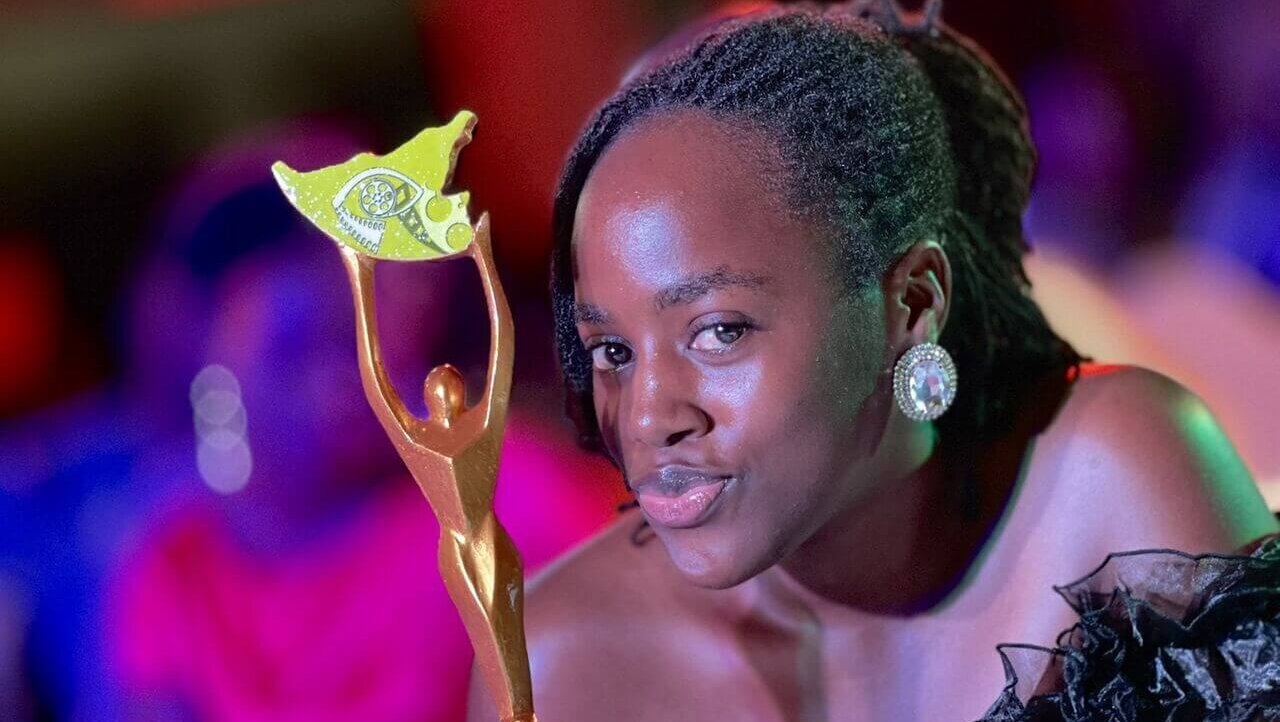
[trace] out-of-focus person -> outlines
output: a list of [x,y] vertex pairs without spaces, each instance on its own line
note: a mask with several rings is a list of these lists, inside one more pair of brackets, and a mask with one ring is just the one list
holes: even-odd
[[[1280,6],[1269,0],[1238,0],[1199,14],[1198,21],[1185,23],[1178,37],[1188,57],[1202,120],[1200,131],[1191,141],[1197,150],[1187,195],[1179,209],[1176,235],[1194,244],[1214,248],[1257,270],[1280,289]],[[1163,11],[1175,14],[1181,2]]]
[[[121,374],[111,381],[0,425],[0,569],[25,599],[20,672],[29,682],[36,717],[63,720],[111,720],[118,715],[111,683],[104,671],[101,629],[102,582],[156,510],[180,503],[199,488],[178,481],[195,476],[196,461],[188,388],[203,358],[214,286],[239,253],[272,240],[294,222],[289,210],[276,208],[278,193],[261,179],[266,147],[300,158],[328,158],[349,154],[357,147],[349,131],[312,122],[305,146],[279,138],[238,138],[208,152],[166,192],[148,241],[149,250],[137,265],[115,314]],[[29,310],[33,318],[57,312],[55,304]],[[39,353],[37,346],[24,341],[22,352]]]
[[1037,143],[1038,164],[1032,198],[1025,219],[1036,249],[1048,248],[1057,255],[1068,256],[1078,265],[1102,267],[1121,256],[1135,241],[1132,235],[1139,157],[1133,120],[1125,98],[1102,68],[1079,57],[1050,59],[1032,70],[1024,80],[1032,134]]
[[1032,283],[1032,293],[1054,329],[1085,355],[1168,371],[1170,364],[1115,297],[1107,270],[1127,253],[1137,239],[1133,238],[1134,184],[1139,176],[1135,144],[1135,123],[1125,99],[1102,68],[1084,58],[1071,56],[1050,58],[1031,70],[1024,81],[1031,130],[1038,150],[1038,165],[1026,222],[1033,250],[1023,261]]
[[1194,169],[1187,182],[1187,200],[1173,215],[1173,235],[1147,239],[1136,236],[1133,195],[1145,176],[1134,166],[1131,133],[1137,125],[1122,95],[1103,76],[1079,64],[1061,64],[1046,72],[1030,74],[1027,96],[1042,161],[1028,218],[1037,250],[1026,261],[1035,296],[1055,328],[1083,352],[1103,358],[1159,369],[1196,391],[1217,414],[1274,508],[1280,508],[1280,458],[1271,429],[1271,412],[1280,402],[1280,386],[1249,381],[1266,378],[1280,347],[1280,305],[1273,262],[1280,257],[1277,205],[1265,199],[1280,196],[1276,162],[1280,157],[1280,81],[1275,4],[1248,0],[1206,12],[1191,12],[1177,2],[1142,10],[1132,27],[1135,44],[1156,59],[1154,68],[1193,67],[1203,112],[1189,163]]

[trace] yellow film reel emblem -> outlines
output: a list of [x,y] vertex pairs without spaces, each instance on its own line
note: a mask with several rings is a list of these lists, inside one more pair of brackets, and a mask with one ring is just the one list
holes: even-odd
[[409,261],[444,257],[466,249],[473,236],[467,205],[469,193],[446,194],[442,191],[451,179],[459,152],[471,139],[476,117],[470,111],[461,111],[446,126],[426,129],[395,150],[383,156],[362,153],[341,164],[302,173],[279,161],[272,165],[273,175],[292,204],[329,237],[362,253],[379,259]]

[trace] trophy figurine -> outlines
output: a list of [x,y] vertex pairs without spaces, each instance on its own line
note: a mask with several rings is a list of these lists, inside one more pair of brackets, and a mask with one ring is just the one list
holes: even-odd
[[[337,243],[353,289],[360,376],[369,403],[440,522],[439,570],[463,621],[480,669],[503,722],[535,720],[523,622],[523,574],[520,554],[493,512],[496,477],[510,392],[513,358],[513,322],[494,264],[487,213],[472,227],[468,218],[466,192],[448,196],[442,192],[452,175],[459,151],[470,141],[475,115],[463,110],[446,127],[428,128],[386,156],[362,153],[341,164],[301,173],[278,161],[271,169],[285,194],[299,211]],[[423,389],[429,417],[420,419],[407,409],[388,377],[381,358],[374,299],[374,271],[378,261],[436,260],[468,255],[478,267],[487,301],[491,344],[485,391],[476,406],[467,408],[463,377],[452,365],[439,365],[428,374]]]

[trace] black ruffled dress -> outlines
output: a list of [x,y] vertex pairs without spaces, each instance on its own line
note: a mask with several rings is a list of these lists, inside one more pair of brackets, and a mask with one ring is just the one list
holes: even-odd
[[1280,722],[1280,536],[1263,540],[1251,554],[1190,556],[1176,551],[1143,551],[1111,555],[1096,571],[1076,582],[1055,589],[1079,615],[1078,623],[1061,634],[1054,649],[1011,644],[999,647],[1005,666],[1008,686],[980,722]]

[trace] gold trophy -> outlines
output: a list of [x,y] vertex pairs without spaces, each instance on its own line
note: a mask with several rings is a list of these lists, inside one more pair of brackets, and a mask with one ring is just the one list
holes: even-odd
[[[283,191],[296,208],[337,243],[350,280],[356,311],[356,331],[361,377],[367,400],[432,508],[440,524],[439,569],[452,600],[461,615],[482,674],[503,722],[535,720],[523,621],[523,573],[520,555],[494,513],[496,477],[511,386],[514,332],[510,311],[494,264],[487,213],[472,228],[467,211],[468,194],[444,195],[459,152],[470,140],[476,117],[463,110],[447,126],[426,129],[388,155],[360,154],[343,163],[301,174],[279,161],[271,167]],[[374,269],[379,260],[436,260],[468,255],[478,267],[488,304],[491,344],[486,390],[477,405],[467,409],[463,377],[448,363],[432,369],[423,386],[429,418],[419,419],[407,409],[391,383],[381,360],[374,299]]]

